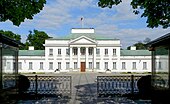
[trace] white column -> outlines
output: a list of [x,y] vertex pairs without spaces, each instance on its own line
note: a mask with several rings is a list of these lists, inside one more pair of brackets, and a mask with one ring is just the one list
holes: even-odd
[[96,68],[96,47],[94,47],[93,50],[93,72]]
[[78,47],[78,60],[77,58],[78,69],[80,69],[80,47]]
[[113,66],[112,60],[113,54],[113,49],[112,48],[108,48],[109,61],[108,62],[108,69],[112,70]]
[[88,47],[86,47],[86,70],[89,66],[88,65],[88,54],[89,56],[88,51]]
[[70,47],[70,69],[73,69],[73,65],[72,56],[73,55],[72,50],[74,48]]

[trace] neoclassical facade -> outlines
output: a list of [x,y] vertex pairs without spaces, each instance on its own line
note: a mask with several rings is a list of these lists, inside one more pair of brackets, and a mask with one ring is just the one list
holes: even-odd
[[54,73],[59,71],[60,72],[104,72],[109,69],[112,72],[151,72],[151,53],[147,50],[136,50],[136,48],[131,46],[131,50],[121,50],[121,43],[119,39],[113,39],[104,37],[96,34],[94,29],[92,28],[73,28],[72,27],[71,32],[68,36],[57,38],[50,38],[46,40],[45,41],[45,45],[44,43],[45,50],[34,50],[34,47],[29,47],[29,50],[20,50],[19,53],[19,65],[18,63],[19,72],[23,73],[36,72],[43,72],[47,73],[49,72]]

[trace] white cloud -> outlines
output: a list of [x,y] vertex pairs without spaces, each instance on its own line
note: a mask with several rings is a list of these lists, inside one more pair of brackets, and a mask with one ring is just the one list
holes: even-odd
[[[140,15],[136,15],[132,13],[132,8],[130,5],[131,0],[125,0],[120,4],[116,6],[115,6],[111,9],[98,7],[98,5],[96,5],[98,1],[99,0],[48,0],[47,3],[41,12],[36,15],[35,15],[33,20],[24,20],[26,21],[19,26],[21,27],[17,27],[13,28],[21,31],[26,30],[27,32],[31,29],[45,30],[49,35],[56,37],[55,32],[58,33],[67,33],[62,31],[66,31],[69,35],[71,29],[67,30],[65,29],[69,27],[73,28],[76,27],[81,27],[80,19],[83,15],[84,19],[84,26],[88,28],[89,27],[94,27],[97,33],[99,34],[103,34],[106,36],[114,38],[118,38],[121,40],[123,47],[126,47],[133,44],[134,43],[140,41],[142,41],[147,37],[151,39],[154,39],[169,32],[170,29],[163,29],[159,28],[155,29],[150,29],[143,26],[143,25],[147,23],[141,23],[144,19],[140,19]],[[11,29],[12,26],[7,27]],[[4,26],[4,23],[0,23],[3,24]],[[9,22],[6,23],[9,24]]]
[[118,28],[114,26],[110,25],[111,26],[106,25],[108,26],[103,25],[105,26],[102,26],[96,29],[96,32],[100,34],[101,32],[101,34],[105,34],[106,37],[116,38],[120,39],[121,43],[122,43],[122,47],[125,48],[128,46],[133,45],[133,44],[139,42],[137,41],[142,41],[146,38],[151,38],[149,39],[153,40],[159,37],[168,33],[169,33],[170,29],[155,28],[155,29],[144,28],[136,29],[124,29]]

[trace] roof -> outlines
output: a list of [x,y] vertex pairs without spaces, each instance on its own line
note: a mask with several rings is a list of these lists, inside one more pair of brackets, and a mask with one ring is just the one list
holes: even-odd
[[45,50],[19,50],[19,56],[45,56]]
[[169,43],[170,39],[170,33],[168,33],[152,41],[147,44],[148,45],[152,47],[164,45],[170,45]]
[[21,42],[17,41],[6,36],[2,34],[0,34],[0,42],[4,43],[5,44],[12,45],[10,46],[18,47],[19,45],[23,45]]
[[[121,56],[151,56],[151,52],[147,50],[121,50],[120,53]],[[19,56],[45,56],[45,50],[19,50]]]
[[71,34],[64,37],[54,38],[49,38],[52,40],[68,40],[77,38],[81,36],[85,36],[92,39],[99,40],[120,40],[118,39],[114,39],[109,37],[105,37],[101,35],[98,35],[94,33],[71,33]]
[[120,56],[151,56],[151,52],[147,50],[120,50]]

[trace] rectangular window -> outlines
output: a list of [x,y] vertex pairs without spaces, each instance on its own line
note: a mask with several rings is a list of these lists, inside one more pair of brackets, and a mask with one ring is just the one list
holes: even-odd
[[10,70],[11,68],[11,63],[9,62],[7,62],[7,70]]
[[108,69],[108,62],[105,62],[105,69]]
[[68,62],[66,62],[66,69],[69,69],[70,67],[70,63]]
[[96,54],[99,55],[100,55],[100,49],[96,49]]
[[33,68],[32,69],[33,63],[31,62],[29,62],[29,70],[32,70]]
[[52,70],[53,70],[53,62],[49,62],[49,69]]
[[116,62],[113,62],[113,69],[116,69]]
[[105,55],[108,55],[108,49],[105,49]]
[[162,63],[160,61],[158,64],[158,69],[162,69]]
[[58,49],[58,55],[61,55],[61,49]]
[[147,69],[147,63],[145,62],[143,62],[143,69]]
[[74,62],[74,69],[77,69],[77,62]]
[[18,62],[18,69],[21,70],[22,70],[22,62]]
[[132,65],[132,69],[136,69],[136,62],[133,62]]
[[53,49],[49,49],[49,56],[53,56]]
[[89,62],[89,69],[92,69],[92,62]]
[[122,62],[122,69],[126,69],[126,63],[124,62]]
[[116,56],[116,49],[113,49],[113,56]]
[[12,66],[13,70],[15,70],[16,66],[16,62],[13,62],[13,68]]
[[43,70],[43,62],[40,62],[40,70]]
[[98,62],[96,62],[96,69],[100,69],[100,63]]
[[80,49],[81,53],[81,55],[85,55],[85,47],[81,47]]
[[66,49],[66,55],[70,55],[70,49],[68,49],[70,48]]
[[93,53],[93,48],[89,48],[89,55],[92,55]]
[[58,62],[58,69],[61,69],[61,62]]
[[73,55],[77,55],[77,50],[78,52],[77,48],[73,48]]

